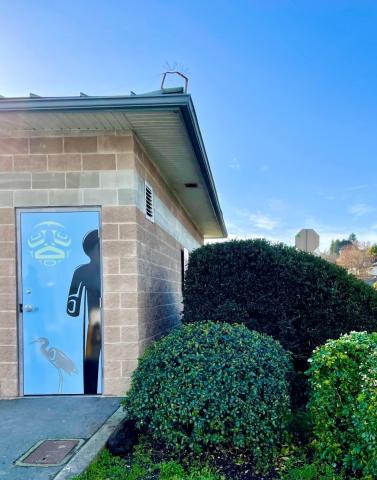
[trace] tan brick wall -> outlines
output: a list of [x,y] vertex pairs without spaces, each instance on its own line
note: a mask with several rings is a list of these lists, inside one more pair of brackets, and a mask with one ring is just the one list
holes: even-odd
[[154,193],[164,204],[179,221],[182,226],[188,231],[198,244],[203,244],[203,236],[196,228],[193,223],[188,217],[183,208],[171,192],[163,177],[151,160],[149,156],[136,137],[134,139],[135,163],[135,167],[140,176],[148,182],[154,188]]
[[[129,387],[131,373],[137,364],[137,359],[144,346],[177,323],[181,309],[181,295],[180,250],[185,246],[177,241],[180,228],[194,243],[201,244],[202,238],[169,190],[156,168],[133,135],[129,133],[74,135],[64,136],[56,135],[42,136],[35,133],[29,138],[0,138],[0,397],[17,396],[19,391],[18,381],[16,291],[16,244],[15,211],[17,207],[76,206],[100,206],[102,210],[103,283],[104,287],[103,312],[104,338],[104,394],[120,395]],[[161,200],[171,214],[179,220],[176,237],[174,232],[167,233],[160,225],[149,222],[141,210],[136,177],[146,179],[154,188],[155,195]]]
[[[102,237],[104,296],[103,324],[104,332],[104,393],[108,395],[120,395],[127,389],[130,383],[130,377],[131,365],[134,365],[139,355],[139,342],[136,334],[138,322],[138,309],[133,296],[137,294],[137,272],[129,270],[125,271],[121,269],[121,262],[127,259],[130,263],[137,260],[137,243],[134,235],[120,237],[120,230],[133,232],[136,225],[136,206],[105,206],[102,211],[103,239]],[[131,301],[127,301],[130,296]]]
[[13,396],[17,395],[18,389],[17,375],[18,377],[17,345],[16,298],[16,269],[15,252],[16,248],[15,243],[15,219],[14,212],[12,208],[5,207],[0,210],[0,396]]
[[[136,169],[141,177],[153,187],[154,195],[158,197],[173,216],[180,221],[176,225],[177,232],[167,232],[159,225],[148,220],[140,210],[137,211],[138,238],[139,290],[139,338],[141,351],[152,341],[160,337],[171,329],[179,324],[182,310],[181,254],[182,248],[189,248],[193,241],[198,246],[203,243],[203,238],[171,192],[160,173],[136,138],[135,139],[135,147]],[[191,236],[190,242],[185,243],[185,235],[181,235],[183,227],[186,232],[186,237]],[[184,238],[179,242],[177,238]]]
[[138,290],[139,296],[139,337],[141,351],[148,344],[168,331],[179,323],[182,306],[181,261],[181,245],[157,225],[148,220],[138,211],[137,215],[138,229],[138,252],[139,274]]

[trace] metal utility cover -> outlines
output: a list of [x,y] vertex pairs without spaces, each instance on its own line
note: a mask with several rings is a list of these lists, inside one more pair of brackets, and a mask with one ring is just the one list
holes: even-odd
[[314,252],[319,246],[319,235],[315,230],[311,229],[301,229],[299,233],[295,236],[295,247],[303,251],[310,252]]
[[17,465],[24,466],[44,466],[44,467],[61,465],[65,463],[83,442],[81,439],[50,439],[39,442],[16,462]]

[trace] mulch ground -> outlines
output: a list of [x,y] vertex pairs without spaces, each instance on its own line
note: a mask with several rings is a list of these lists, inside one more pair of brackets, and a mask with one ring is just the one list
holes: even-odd
[[213,463],[216,469],[228,479],[237,480],[272,480],[277,478],[276,474],[272,472],[266,475],[257,475],[254,473],[255,469],[253,464],[244,459],[241,461],[235,459],[231,456],[218,455],[213,458]]

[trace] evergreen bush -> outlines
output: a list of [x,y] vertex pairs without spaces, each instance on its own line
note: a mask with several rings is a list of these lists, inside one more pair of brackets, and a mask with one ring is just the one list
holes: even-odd
[[248,449],[257,468],[267,470],[282,440],[289,414],[289,397],[287,377],[290,370],[290,359],[279,343],[267,336],[251,331],[242,325],[232,325],[223,323],[201,322],[177,329],[148,348],[140,360],[139,365],[133,375],[131,388],[123,402],[127,417],[136,420],[139,428],[146,429],[155,440],[163,442],[172,452],[181,453],[185,451],[198,452],[214,448]]
[[345,467],[349,472],[360,475],[364,480],[377,478],[377,333],[368,334],[364,332],[353,332],[335,340],[329,341],[323,346],[316,349],[311,360],[311,366],[309,370],[310,397],[309,406],[313,422],[314,446],[320,458],[339,467]]
[[307,370],[306,362],[315,347],[320,345],[330,338],[337,338],[341,335],[353,330],[377,331],[377,291],[348,273],[344,269],[315,256],[281,244],[272,244],[264,240],[257,240],[235,241],[206,245],[195,250],[190,256],[184,287],[184,323],[191,323],[204,320],[243,323],[250,329],[265,333],[280,341],[284,348],[293,353],[297,370]]

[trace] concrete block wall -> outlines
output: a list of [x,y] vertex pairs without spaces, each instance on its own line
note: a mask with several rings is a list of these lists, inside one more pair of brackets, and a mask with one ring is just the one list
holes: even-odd
[[18,379],[16,288],[16,244],[15,207],[78,206],[101,206],[103,227],[102,235],[104,282],[104,394],[118,394],[126,388],[129,383],[130,372],[134,367],[138,357],[139,345],[137,334],[137,275],[119,266],[122,260],[136,261],[137,248],[136,235],[136,210],[135,206],[136,190],[134,175],[134,138],[130,133],[119,135],[106,134],[100,135],[35,136],[22,138],[0,138],[0,396],[16,396],[19,390]]
[[135,138],[135,167],[139,177],[142,181],[139,190],[144,188],[145,179],[152,187],[154,194],[154,223],[147,219],[141,209],[137,209],[139,276],[138,288],[139,294],[139,332],[140,352],[149,344],[179,324],[182,310],[182,286],[181,253],[183,248],[191,250],[199,246],[204,242],[202,237],[179,204],[150,158],[139,142]]
[[[36,132],[27,137],[0,138],[0,397],[17,396],[19,391],[18,378],[18,348],[16,282],[16,237],[15,212],[17,207],[50,207],[100,206],[102,213],[102,229],[104,295],[103,302],[104,350],[104,393],[108,395],[121,395],[129,386],[130,376],[145,345],[178,322],[181,309],[180,252],[183,247],[191,249],[202,243],[202,238],[168,188],[163,179],[135,137],[130,132],[98,133],[40,134]],[[152,223],[145,218],[143,204],[144,178],[154,187],[157,222]]]
[[16,268],[15,253],[16,249],[15,242],[15,229],[13,209],[10,207],[12,200],[11,196],[4,194],[0,191],[0,199],[6,206],[0,209],[0,396],[12,396],[17,395],[18,387],[17,377],[18,373],[17,342],[16,294]]

